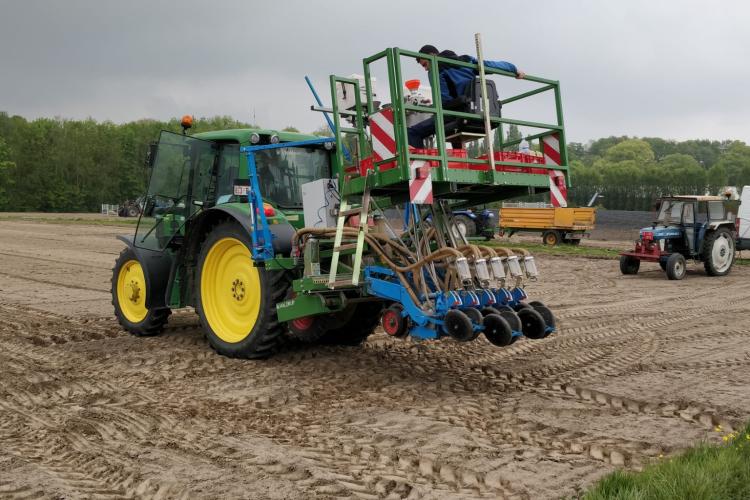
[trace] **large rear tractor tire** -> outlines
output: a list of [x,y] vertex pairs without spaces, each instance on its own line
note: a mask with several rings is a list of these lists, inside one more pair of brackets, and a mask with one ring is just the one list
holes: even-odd
[[673,253],[668,257],[666,264],[666,272],[668,280],[681,280],[685,277],[686,273],[686,261],[683,255],[679,253]]
[[228,221],[214,227],[203,242],[198,261],[196,287],[197,311],[204,331],[211,346],[220,354],[231,357],[254,359],[269,357],[282,342],[283,325],[278,322],[275,305],[286,296],[290,281],[283,271],[269,271],[261,267],[255,267],[252,260],[250,236],[237,222]]
[[721,228],[706,235],[704,240],[702,260],[704,261],[704,266],[706,273],[710,276],[723,276],[729,273],[733,265],[735,253],[735,242],[730,231],[725,228]]
[[624,255],[620,257],[620,270],[623,275],[633,275],[637,274],[640,266],[640,260],[636,258],[631,256]]
[[132,248],[128,247],[121,252],[115,263],[111,284],[112,303],[114,307],[115,315],[120,325],[131,334],[138,336],[151,336],[159,334],[163,329],[171,312],[169,308],[150,309],[146,308],[146,282],[143,269]]
[[455,225],[455,229],[466,237],[471,237],[476,236],[477,229],[476,224],[470,217],[463,215],[455,215],[453,218]]

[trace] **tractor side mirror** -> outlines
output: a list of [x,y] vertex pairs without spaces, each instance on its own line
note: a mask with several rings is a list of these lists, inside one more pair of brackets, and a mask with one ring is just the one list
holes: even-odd
[[149,144],[148,149],[144,163],[146,167],[152,168],[155,162],[158,146],[158,142],[153,142]]

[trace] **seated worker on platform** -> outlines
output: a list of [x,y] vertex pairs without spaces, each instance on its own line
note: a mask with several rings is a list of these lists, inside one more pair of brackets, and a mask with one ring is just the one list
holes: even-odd
[[[438,67],[441,99],[443,107],[448,106],[451,101],[463,95],[467,84],[474,81],[477,74],[475,70],[465,67],[442,64]],[[408,127],[408,141],[410,146],[417,148],[424,148],[424,139],[435,134],[435,126],[434,117]],[[477,63],[476,59],[467,55],[458,57],[453,51],[447,50],[440,52],[433,45],[425,45],[419,51],[420,53],[437,55],[443,57],[471,63]],[[516,78],[521,79],[526,75],[517,69],[514,64],[503,61],[492,61],[484,60],[485,67],[502,70],[516,74]],[[417,61],[426,71],[430,71],[430,61],[425,59],[417,59]]]

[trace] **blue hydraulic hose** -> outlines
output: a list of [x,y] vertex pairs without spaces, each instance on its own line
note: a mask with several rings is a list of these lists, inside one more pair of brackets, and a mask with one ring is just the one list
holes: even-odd
[[[308,76],[305,76],[305,80],[309,87],[316,101],[318,106],[323,107],[323,104],[312,83]],[[324,112],[323,113],[331,131],[336,137],[338,143],[338,136],[336,132],[335,126],[328,113]],[[342,144],[342,149],[345,157],[347,161],[351,161],[351,157],[349,152],[345,145]]]

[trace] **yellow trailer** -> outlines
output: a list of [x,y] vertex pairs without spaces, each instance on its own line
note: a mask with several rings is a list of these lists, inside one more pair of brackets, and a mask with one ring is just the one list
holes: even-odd
[[518,232],[541,232],[544,244],[551,245],[556,245],[561,242],[579,244],[582,238],[589,237],[595,221],[595,208],[584,207],[580,208],[569,208],[551,207],[547,208],[503,207],[500,211],[499,218],[500,236],[506,234],[510,236]]

